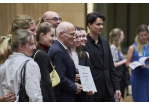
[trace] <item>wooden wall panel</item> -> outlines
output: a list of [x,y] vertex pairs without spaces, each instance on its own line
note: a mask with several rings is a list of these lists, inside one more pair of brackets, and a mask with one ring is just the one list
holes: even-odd
[[57,12],[62,19],[62,21],[67,21],[72,23],[76,26],[79,26],[84,28],[86,27],[85,24],[86,11],[85,8],[85,3],[50,3],[49,7],[50,7],[49,9],[53,11],[57,11]]
[[57,12],[62,19],[62,21],[67,21],[72,23],[76,26],[80,26],[84,28],[85,28],[85,11],[86,13],[85,7],[85,3],[0,3],[0,36],[5,35],[7,35],[8,30],[12,22],[17,15],[28,15],[30,16],[36,21],[42,16],[44,12],[49,11],[53,11]]

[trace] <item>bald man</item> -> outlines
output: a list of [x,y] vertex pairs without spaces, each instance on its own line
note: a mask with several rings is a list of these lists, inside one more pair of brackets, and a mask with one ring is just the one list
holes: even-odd
[[[56,12],[52,11],[48,11],[44,13],[42,17],[44,22],[48,22],[53,25],[55,29],[56,29],[59,24],[61,21],[62,20]],[[54,36],[56,40],[57,38],[56,34],[55,36]]]
[[54,26],[55,28],[56,30],[56,28],[59,24],[61,21],[62,20],[56,12],[52,11],[48,11],[43,14],[43,18],[44,22],[48,22]]
[[61,80],[60,84],[58,85],[59,87],[60,88],[56,90],[60,93],[56,101],[61,102],[75,102],[75,94],[78,94],[82,89],[82,85],[75,83],[75,79],[76,69],[74,63],[71,58],[71,55],[68,49],[68,45],[69,46],[73,44],[73,40],[75,36],[75,29],[74,25],[68,22],[61,22],[56,29],[57,38],[54,42],[48,53],[49,56],[56,68],[57,73],[58,73]]

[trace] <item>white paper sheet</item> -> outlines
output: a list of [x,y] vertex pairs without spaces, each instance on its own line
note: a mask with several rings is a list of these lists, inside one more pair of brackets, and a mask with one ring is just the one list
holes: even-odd
[[141,57],[139,60],[139,62],[145,66],[146,66],[145,62],[148,57]]
[[77,65],[79,72],[80,76],[80,80],[83,87],[83,91],[87,91],[87,92],[91,90],[94,92],[97,92],[96,87],[94,83],[90,69],[90,67]]
[[139,66],[143,66],[143,64],[139,63],[141,62],[135,61],[130,64],[129,65],[130,68],[133,69],[137,68]]
[[149,59],[149,57],[142,57],[138,60],[140,61],[135,61],[133,62],[128,66],[132,69],[134,69],[139,66],[142,66],[142,68],[149,68],[149,62],[146,63],[146,60]]

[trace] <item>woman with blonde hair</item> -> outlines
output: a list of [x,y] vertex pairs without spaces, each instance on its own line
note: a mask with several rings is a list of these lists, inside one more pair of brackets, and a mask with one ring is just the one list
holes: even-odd
[[[124,93],[125,87],[129,85],[130,84],[129,79],[129,74],[128,70],[125,66],[126,60],[123,56],[122,52],[121,51],[121,43],[122,43],[124,38],[124,34],[122,30],[119,28],[116,28],[112,29],[112,30],[109,35],[110,41],[109,39],[111,52],[113,58],[114,66],[115,66],[117,75],[119,80],[120,88],[122,95],[123,99],[124,97]],[[121,99],[117,100],[120,101],[120,100]]]
[[[115,67],[117,67],[125,63],[126,61],[127,60],[123,58],[123,55],[121,51],[121,42],[123,42],[124,36],[124,35],[123,31],[119,28],[116,28],[112,30],[109,35],[110,39],[109,43],[110,43],[111,52],[112,54]],[[118,61],[120,62],[117,62]]]
[[35,50],[36,48],[34,41],[34,38],[32,34],[31,34],[27,31],[23,29],[19,29],[21,30],[18,30],[13,33],[12,33],[11,37],[8,37],[2,40],[0,41],[2,41],[0,45],[0,97],[1,97],[7,94],[14,93],[16,97],[16,101],[19,101],[19,97],[18,94],[20,89],[21,77],[21,70],[25,62],[28,61],[26,65],[25,80],[25,90],[27,95],[30,102],[43,102],[42,97],[40,85],[41,78],[39,66],[37,64],[30,56],[32,56],[34,48]]
[[13,21],[11,25],[9,31],[8,29],[8,34],[12,34],[14,32],[19,29],[24,29],[31,33],[32,35],[36,35],[36,27],[35,22],[30,16],[26,15],[18,15]]
[[[132,93],[133,101],[136,102],[149,102],[149,68],[145,68],[140,66],[140,67],[135,68],[134,71],[132,68],[131,72],[131,76],[130,81],[132,88]],[[142,57],[148,57],[149,55],[149,44],[147,40],[148,31],[147,26],[143,24],[144,25],[140,25],[137,30],[137,35],[135,39],[135,43],[129,47],[127,54],[127,56],[126,67],[129,68],[129,66],[132,62],[137,61]]]

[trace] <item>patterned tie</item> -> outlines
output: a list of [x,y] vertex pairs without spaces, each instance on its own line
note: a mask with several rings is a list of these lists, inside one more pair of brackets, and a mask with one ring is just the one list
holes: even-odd
[[72,59],[71,53],[70,53],[69,49],[66,49],[66,50],[71,58]]

